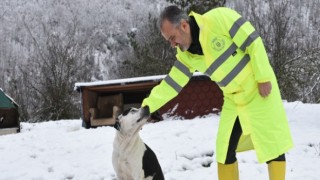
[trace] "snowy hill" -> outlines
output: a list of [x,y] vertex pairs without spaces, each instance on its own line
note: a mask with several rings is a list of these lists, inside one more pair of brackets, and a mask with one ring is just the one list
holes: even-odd
[[[33,179],[40,180],[72,179],[79,180],[113,180],[115,176],[111,160],[113,139],[115,134],[115,129],[111,127],[102,127],[95,129],[82,129],[80,120],[63,120],[40,123],[22,123],[22,132],[18,134],[0,136],[0,180],[29,180]],[[218,115],[210,115],[192,120],[173,120],[169,119],[155,124],[146,124],[140,132],[142,138],[154,151],[157,155],[167,180],[202,180],[217,179],[217,168],[215,158],[215,140],[219,119]],[[314,180],[319,179],[320,175],[319,169],[320,165],[320,104],[303,104],[299,102],[285,103],[285,106],[295,145],[293,149],[286,154],[287,160],[287,180]],[[254,151],[238,153],[240,179],[249,180],[268,180],[267,164],[258,164]]]

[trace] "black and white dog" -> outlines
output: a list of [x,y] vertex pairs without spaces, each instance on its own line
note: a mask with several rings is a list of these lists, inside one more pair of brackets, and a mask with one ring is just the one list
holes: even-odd
[[149,118],[150,114],[148,108],[142,108],[138,109],[134,108],[130,108],[122,114],[116,118],[116,122],[114,126],[117,130],[113,145],[113,154],[112,158],[113,166],[115,170],[118,180],[164,180],[164,176],[161,168],[157,158],[155,154],[142,140],[139,135],[139,131]]

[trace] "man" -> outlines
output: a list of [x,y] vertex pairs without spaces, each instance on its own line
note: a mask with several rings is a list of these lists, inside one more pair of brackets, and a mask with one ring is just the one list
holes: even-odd
[[259,162],[267,162],[270,180],[285,180],[285,154],[293,145],[288,124],[275,75],[269,62],[262,40],[252,25],[233,10],[223,7],[214,9],[202,15],[192,12],[188,16],[176,6],[168,6],[161,14],[159,24],[162,35],[171,45],[177,49],[177,60],[166,78],[152,90],[150,96],[143,100],[142,107],[149,108],[150,112],[154,112],[177,95],[189,80],[193,72],[198,71],[206,74],[219,85],[224,95],[224,104],[222,108],[221,116],[216,143],[216,156],[218,164],[218,175],[220,180],[234,180],[239,179],[236,151],[244,151],[254,148]]

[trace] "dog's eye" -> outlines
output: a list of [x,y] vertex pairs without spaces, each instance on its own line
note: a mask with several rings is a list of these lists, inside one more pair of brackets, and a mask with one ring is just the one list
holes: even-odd
[[126,109],[122,114],[124,116],[125,116],[129,113],[134,113],[138,111],[140,109],[134,108],[128,108],[130,109]]
[[131,113],[137,112],[139,110],[137,109],[131,109],[130,112]]

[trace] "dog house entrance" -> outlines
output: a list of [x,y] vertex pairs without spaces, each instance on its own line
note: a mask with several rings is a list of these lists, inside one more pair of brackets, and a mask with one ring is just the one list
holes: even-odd
[[111,125],[115,123],[115,114],[123,108],[123,95],[121,94],[116,94],[114,95],[98,96],[97,99],[96,107],[92,107],[89,109],[90,117],[90,122],[91,126]]
[[88,108],[88,113],[89,117],[90,125],[94,127],[106,125],[114,125],[115,121],[116,115],[121,113],[122,111],[131,107],[140,108],[142,100],[146,97],[149,92],[150,91],[140,91],[136,92],[123,92],[116,94],[108,94],[96,92],[90,92],[90,96],[89,101],[90,106]]

